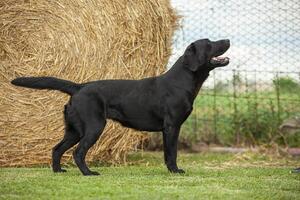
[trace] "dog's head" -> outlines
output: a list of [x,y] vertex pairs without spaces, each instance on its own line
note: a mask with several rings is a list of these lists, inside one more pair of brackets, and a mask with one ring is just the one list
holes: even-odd
[[194,72],[201,70],[208,70],[208,71],[212,70],[217,67],[220,67],[225,66],[229,64],[229,58],[227,57],[221,57],[222,53],[223,54],[229,49],[230,45],[230,40],[226,39],[225,40],[211,41],[208,39],[202,39],[194,42],[189,45],[185,51],[184,56],[184,65],[190,70]]

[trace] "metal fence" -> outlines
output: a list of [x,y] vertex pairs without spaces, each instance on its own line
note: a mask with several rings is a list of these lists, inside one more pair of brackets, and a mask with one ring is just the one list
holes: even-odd
[[236,145],[266,143],[275,142],[290,146],[300,146],[300,139],[289,132],[284,132],[280,128],[286,120],[291,120],[300,115],[300,0],[245,0],[241,1],[229,0],[172,0],[172,4],[182,17],[180,21],[181,27],[176,33],[174,38],[173,53],[168,66],[173,64],[189,43],[201,38],[208,38],[212,40],[227,38],[231,40],[231,47],[227,54],[231,60],[230,65],[224,68],[217,69],[212,72],[195,102],[193,113],[184,125],[182,139],[193,139],[197,141],[219,143],[226,145]]

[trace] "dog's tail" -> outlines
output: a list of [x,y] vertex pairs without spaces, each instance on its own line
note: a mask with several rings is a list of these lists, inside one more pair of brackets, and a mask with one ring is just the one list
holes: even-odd
[[77,84],[73,82],[56,78],[52,77],[20,77],[10,81],[13,85],[25,87],[39,89],[43,89],[58,90],[67,94],[72,95],[80,90],[84,85],[80,84]]

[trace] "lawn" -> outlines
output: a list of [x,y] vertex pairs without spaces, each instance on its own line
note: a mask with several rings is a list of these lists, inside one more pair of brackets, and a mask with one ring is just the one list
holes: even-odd
[[118,166],[98,166],[94,164],[92,169],[101,172],[101,175],[96,177],[85,177],[80,174],[78,169],[73,166],[68,167],[68,172],[63,174],[53,174],[50,168],[45,167],[25,168],[0,168],[0,199],[118,199],[226,199],[300,199],[300,174],[290,174],[289,171],[293,166],[300,166],[300,160],[288,158],[280,158],[256,154],[246,154],[240,155],[208,153],[194,154],[180,153],[178,164],[188,172],[184,175],[174,175],[167,172],[165,167],[162,163],[162,153],[158,152],[153,153],[145,152],[143,153],[135,153],[129,156],[128,165]]
[[195,100],[192,113],[182,127],[180,137],[180,141],[186,141],[188,145],[199,142],[210,143],[215,143],[224,146],[231,146],[248,144],[254,146],[264,144],[275,143],[292,147],[300,147],[300,139],[299,134],[294,134],[282,133],[279,129],[280,125],[286,120],[300,115],[300,92],[296,93],[281,93],[278,100],[274,91],[268,92],[244,93],[236,95],[235,99],[231,93],[224,91],[219,92],[214,95],[213,91],[203,90]]

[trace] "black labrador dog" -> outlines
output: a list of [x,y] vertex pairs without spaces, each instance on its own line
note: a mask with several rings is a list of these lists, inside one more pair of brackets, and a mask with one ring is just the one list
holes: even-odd
[[175,173],[184,173],[184,170],[178,168],[176,160],[177,158],[177,141],[181,126],[193,110],[193,102],[199,91],[203,83],[209,75],[209,72],[215,68],[225,66],[229,64],[229,58],[220,56],[230,48],[230,40],[211,41],[207,39],[203,39],[191,43],[170,70],[160,76],[141,79],[142,80],[102,80],[79,84],[70,81],[58,79],[53,77],[22,77],[14,79],[11,83],[18,86],[39,89],[51,89],[61,91],[70,95],[71,97],[64,110],[65,124],[65,134],[63,139],[53,148],[52,157],[52,166],[54,172],[66,172],[61,167],[60,162],[62,155],[70,148],[76,144],[79,143],[73,154],[75,162],[79,168],[83,175],[98,175],[98,173],[90,170],[87,166],[85,161],[85,157],[88,151],[95,143],[101,134],[106,124],[106,119],[111,119],[121,123],[124,126],[144,131],[162,131],[163,135],[164,153],[164,161],[169,171]]

